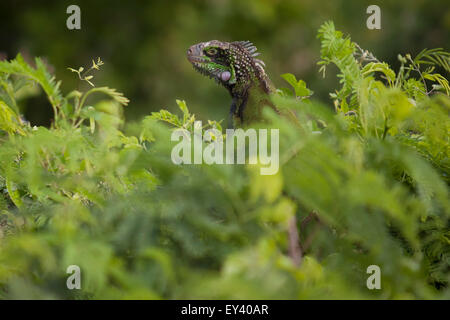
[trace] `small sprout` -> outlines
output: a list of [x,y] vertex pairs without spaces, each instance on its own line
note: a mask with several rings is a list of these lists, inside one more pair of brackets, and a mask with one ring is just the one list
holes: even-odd
[[100,58],[98,58],[97,63],[93,60],[92,61],[92,67],[90,68],[94,69],[99,70],[101,69],[99,67],[104,64],[103,61],[102,62]]
[[407,61],[402,55],[398,54],[398,59],[400,62],[405,64]]
[[79,69],[77,70],[72,68],[68,68],[69,70],[78,74],[80,80],[85,81],[91,85],[91,86],[95,87],[95,85],[89,80],[93,79],[93,76],[92,75],[88,76],[86,75],[90,72],[95,69],[96,70],[100,70],[100,66],[101,66],[105,63],[99,58],[98,58],[96,63],[93,59],[92,62],[92,66],[87,70],[83,73],[84,69],[83,67],[79,67]]

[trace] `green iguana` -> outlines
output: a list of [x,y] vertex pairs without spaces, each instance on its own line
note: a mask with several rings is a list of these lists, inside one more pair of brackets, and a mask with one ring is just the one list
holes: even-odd
[[264,62],[256,58],[259,54],[255,46],[250,41],[223,42],[216,40],[206,42],[199,43],[190,47],[187,52],[187,57],[197,71],[215,80],[226,88],[232,97],[232,101],[229,116],[229,124],[231,121],[234,127],[246,127],[250,122],[261,120],[263,107],[268,106],[278,112],[274,105],[271,103],[269,95],[276,91],[265,72],[264,68],[265,66]]
[[[199,43],[190,47],[187,52],[187,57],[197,71],[215,80],[226,88],[232,97],[229,123],[232,122],[234,127],[245,127],[255,121],[262,120],[262,110],[267,105],[278,113],[280,113],[270,100],[270,95],[277,92],[265,72],[264,68],[265,66],[264,62],[256,58],[259,54],[255,46],[250,41],[227,42],[223,42],[216,40],[206,42]],[[295,215],[289,220],[288,236],[289,234],[289,254],[295,265],[299,265],[302,258],[302,252],[299,243],[299,237]]]

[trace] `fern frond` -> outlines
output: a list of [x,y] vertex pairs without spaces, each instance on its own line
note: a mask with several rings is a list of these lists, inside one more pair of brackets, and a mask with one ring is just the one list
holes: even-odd
[[446,72],[450,72],[450,52],[446,52],[441,48],[435,48],[433,49],[424,49],[415,57],[414,62],[419,65],[421,64],[436,65],[441,66]]
[[342,88],[338,93],[337,97],[342,100],[348,97],[353,91],[355,83],[359,82],[362,78],[360,66],[354,56],[356,45],[351,41],[350,37],[344,37],[343,33],[335,30],[334,22],[328,21],[321,26],[318,33],[318,37],[321,41],[321,60],[317,64],[322,66],[319,70],[325,73],[326,66],[332,63],[338,67],[340,71],[338,75]]
[[60,85],[60,81],[57,82],[54,77],[47,70],[41,59],[37,58],[35,59],[36,67],[35,69],[25,62],[22,56],[19,53],[14,60],[8,61],[0,61],[0,73],[9,74],[13,74],[26,77],[38,83],[42,88],[46,94],[54,110],[56,111],[62,106],[64,99],[59,89]]

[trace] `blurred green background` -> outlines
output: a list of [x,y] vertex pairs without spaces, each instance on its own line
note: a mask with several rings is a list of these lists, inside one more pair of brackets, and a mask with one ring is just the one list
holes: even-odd
[[[70,72],[67,67],[89,66],[92,58],[101,57],[105,64],[100,72],[95,75],[94,81],[97,86],[107,85],[123,92],[131,101],[125,112],[127,119],[136,119],[162,108],[176,110],[175,98],[184,99],[199,119],[224,119],[228,111],[230,100],[227,92],[208,79],[196,73],[185,58],[186,49],[194,43],[214,39],[227,41],[250,40],[258,47],[267,66],[267,72],[277,86],[284,86],[280,74],[290,72],[306,82],[318,99],[327,100],[328,94],[336,85],[336,78],[328,75],[324,80],[318,72],[319,46],[316,36],[318,26],[326,20],[333,20],[339,30],[352,35],[352,39],[362,47],[371,51],[378,59],[390,63],[393,68],[397,68],[397,53],[407,53],[416,54],[424,48],[449,46],[450,10],[443,10],[449,2],[444,0],[381,1],[317,0],[275,0],[151,1],[24,1],[2,0],[0,4],[0,59],[11,59],[20,51],[29,62],[33,56],[43,57],[62,84],[63,93],[82,85],[74,73]],[[26,118],[36,125],[49,125],[52,109],[41,95],[23,102],[22,108]],[[368,30],[366,26],[366,7],[374,3],[381,7],[382,30]],[[68,30],[66,26],[66,7],[75,3],[81,7],[81,30]]]

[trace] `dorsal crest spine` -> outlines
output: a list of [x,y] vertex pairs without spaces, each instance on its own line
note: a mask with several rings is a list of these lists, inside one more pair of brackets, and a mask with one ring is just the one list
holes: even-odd
[[252,57],[255,57],[259,55],[260,54],[257,50],[256,46],[253,45],[253,43],[247,40],[248,41],[237,41],[233,43],[239,45],[251,54]]

